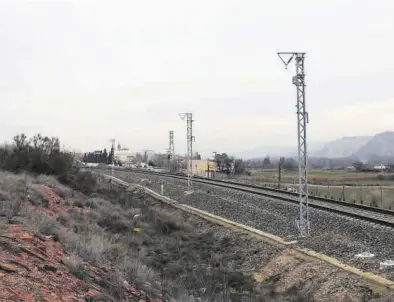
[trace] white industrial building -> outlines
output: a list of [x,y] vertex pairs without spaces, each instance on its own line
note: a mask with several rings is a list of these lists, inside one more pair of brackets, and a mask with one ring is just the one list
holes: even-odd
[[115,160],[121,162],[123,166],[129,167],[133,164],[135,160],[136,154],[135,152],[131,152],[129,149],[125,148],[116,148],[114,154]]

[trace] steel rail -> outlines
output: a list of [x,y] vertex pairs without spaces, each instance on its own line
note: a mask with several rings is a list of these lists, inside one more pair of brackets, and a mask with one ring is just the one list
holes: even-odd
[[[347,216],[391,227],[394,227],[394,211],[386,209],[372,207],[364,205],[349,203],[341,201],[312,196],[310,196],[309,205],[313,208]],[[298,203],[297,193],[289,192],[282,190],[247,184],[242,184],[229,181],[213,179],[208,179],[200,177],[193,177],[193,181],[196,183],[201,183],[254,194],[293,203]],[[185,176],[168,173],[133,169],[122,169],[121,172],[131,172],[154,175],[183,180],[188,180]],[[107,170],[104,168],[94,168],[101,170]]]

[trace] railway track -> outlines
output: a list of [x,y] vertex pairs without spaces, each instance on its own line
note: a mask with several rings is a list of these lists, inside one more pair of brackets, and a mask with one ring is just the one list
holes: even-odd
[[[386,209],[378,208],[336,200],[310,196],[309,201],[309,206],[321,210],[327,211],[346,216],[394,228],[394,211]],[[201,177],[193,177],[193,182],[196,183],[205,184],[230,189],[241,191],[288,202],[294,203],[298,203],[298,195],[299,194],[276,189],[238,183],[229,181],[209,179],[205,179]],[[141,170],[122,169],[121,172],[133,172],[143,174],[157,175],[157,176],[182,180],[187,180],[186,176],[172,174],[160,172]],[[101,168],[100,170],[106,170],[108,174],[110,170]]]
[[[289,247],[293,252],[303,259],[311,259],[323,262],[336,268],[363,278],[363,285],[369,287],[374,291],[380,290],[381,291],[394,290],[394,282],[381,276],[348,265],[336,259],[322,253],[316,252],[310,249],[298,246],[296,241],[287,241],[277,236],[243,224],[210,213],[177,201],[165,196],[161,195],[153,190],[138,184],[136,186],[144,190],[146,194],[157,200],[187,213],[197,216],[214,224],[216,224],[239,233],[243,233],[273,245],[279,245],[285,248]],[[104,176],[111,179],[127,188],[130,184],[129,182],[109,175]]]

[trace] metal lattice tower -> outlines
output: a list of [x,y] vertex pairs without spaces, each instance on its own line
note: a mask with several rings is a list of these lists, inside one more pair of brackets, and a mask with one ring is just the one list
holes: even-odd
[[[304,65],[305,53],[299,52],[279,52],[278,55],[285,65],[286,69],[294,57],[295,60],[296,74],[292,79],[293,84],[296,86],[297,98],[297,102],[296,106],[297,110],[297,122],[298,144],[298,159],[299,197],[299,205],[300,209],[299,218],[296,222],[299,232],[300,237],[305,237],[309,235],[310,229],[308,202],[308,186],[307,137],[306,124],[309,123],[309,117],[306,110],[305,95],[305,74]],[[285,62],[284,57],[290,58]]]
[[193,136],[193,124],[192,113],[180,113],[179,115],[183,121],[186,117],[187,127],[187,156],[188,160],[187,161],[188,165],[187,169],[188,175],[188,190],[191,191],[192,187],[191,179],[192,175],[192,162],[193,150],[192,148],[194,139],[196,138]]
[[175,158],[174,143],[174,132],[175,131],[171,130],[169,132],[169,146],[167,151],[168,159],[168,170],[171,171],[173,170],[172,162]]
[[173,160],[174,158],[175,153],[174,148],[174,132],[175,131],[171,130],[169,132],[169,152],[168,150],[170,157],[170,159]]

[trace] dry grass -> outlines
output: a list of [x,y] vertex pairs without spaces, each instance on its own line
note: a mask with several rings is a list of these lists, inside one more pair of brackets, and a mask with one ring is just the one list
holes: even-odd
[[42,175],[44,174],[37,176],[37,183],[46,185],[47,186],[54,189],[57,194],[64,199],[71,198],[73,194],[73,190],[69,188],[59,182],[54,176],[50,175]]
[[[219,294],[223,281],[222,274],[225,270],[225,264],[215,267],[212,251],[216,254],[220,249],[221,243],[214,240],[211,233],[202,237],[194,234],[193,227],[187,224],[179,214],[165,210],[161,207],[133,196],[133,193],[122,191],[116,194],[112,191],[100,190],[101,197],[95,196],[86,199],[84,206],[88,205],[92,209],[87,214],[77,210],[70,210],[67,216],[63,215],[58,219],[69,226],[69,231],[61,230],[58,237],[68,252],[76,255],[84,261],[97,265],[106,265],[111,264],[113,268],[103,281],[110,293],[118,299],[122,300],[122,289],[119,285],[124,279],[152,296],[160,296],[163,292],[163,286],[171,297],[186,297],[188,293],[195,291],[195,287],[206,288],[206,292],[201,294],[206,296]],[[248,289],[253,290],[253,281],[248,277],[236,277],[238,281],[233,283],[234,279],[229,278],[229,287]],[[132,219],[137,214],[141,215],[137,225],[142,231],[134,232],[136,222]]]
[[[158,289],[160,288],[159,281],[157,277],[157,273],[146,265],[138,258],[131,259],[123,258],[122,272],[123,270],[128,281],[129,280],[133,280],[134,284],[136,284],[138,288],[141,288],[147,290],[154,288]],[[160,294],[157,291],[156,294]]]
[[[111,267],[110,272],[102,279],[102,284],[117,301],[124,301],[124,290],[122,286],[124,280],[151,296],[160,296],[165,293],[179,301],[187,301],[191,294],[220,301],[222,291],[238,293],[245,291],[252,292],[254,288],[254,282],[250,276],[228,272],[234,253],[226,242],[214,238],[214,234],[196,231],[184,218],[180,213],[167,209],[138,192],[128,192],[115,186],[110,191],[107,183],[101,182],[97,192],[88,197],[77,192],[70,197],[68,189],[64,190],[54,178],[41,176],[37,180],[25,175],[12,176],[7,180],[0,180],[0,199],[9,199],[13,194],[3,182],[10,182],[12,190],[23,192],[27,190],[30,202],[39,205],[43,202],[43,193],[38,184],[43,182],[49,187],[62,189],[73,204],[68,212],[59,214],[57,218],[53,219],[33,211],[27,211],[22,203],[21,212],[22,217],[35,232],[47,235],[52,235],[61,242],[65,250],[71,256],[62,260],[73,274],[84,280],[89,280],[89,273],[85,269],[84,263],[88,262],[99,267]],[[227,276],[227,281],[223,282],[223,276]],[[138,219],[132,219],[138,214]],[[134,231],[137,226],[140,230]]]
[[43,184],[54,189],[62,198],[70,198],[72,195],[72,190],[63,185],[52,176],[41,175],[36,178],[30,175],[24,173],[18,174],[2,171],[0,171],[0,214],[6,216],[10,219],[15,216],[20,214],[22,210],[24,202],[27,201],[36,206],[41,205],[45,206],[47,202],[43,191],[39,184]]
[[[328,181],[335,183],[342,184],[342,181],[349,182],[355,182],[360,181],[360,183],[375,183],[378,179],[378,174],[338,170],[315,170],[311,169],[308,173],[309,179],[311,183],[315,181],[320,182],[324,184]],[[252,172],[252,177],[256,179],[260,179],[262,181],[272,182],[272,181],[276,182],[278,178],[278,171],[269,171],[257,170]],[[298,180],[298,170],[292,171],[283,170],[282,173],[282,181],[285,183],[291,183]]]
[[0,171],[0,215],[5,216],[10,220],[14,217],[21,214],[22,209],[24,200],[26,200],[28,195],[29,187],[31,183],[32,178],[27,175],[23,174],[16,175],[16,174]]
[[83,264],[83,262],[77,255],[73,254],[72,254],[67,257],[63,258],[62,261],[75,276],[80,279],[83,280],[87,279],[87,273]]
[[381,192],[378,190],[373,190],[369,192],[368,195],[370,201],[370,205],[374,207],[379,207],[381,204]]
[[59,228],[58,223],[53,219],[49,218],[46,218],[42,219],[38,227],[39,234],[40,233],[41,233],[45,235],[51,235],[56,237],[58,236]]
[[40,233],[46,235],[51,235],[55,237],[56,240],[58,238],[59,230],[59,225],[56,220],[50,218],[45,215],[29,210],[25,207],[23,207],[21,213],[22,217],[26,220],[30,228],[36,233]]
[[29,187],[28,199],[32,204],[37,206],[45,203],[45,195],[39,184],[31,184]]

